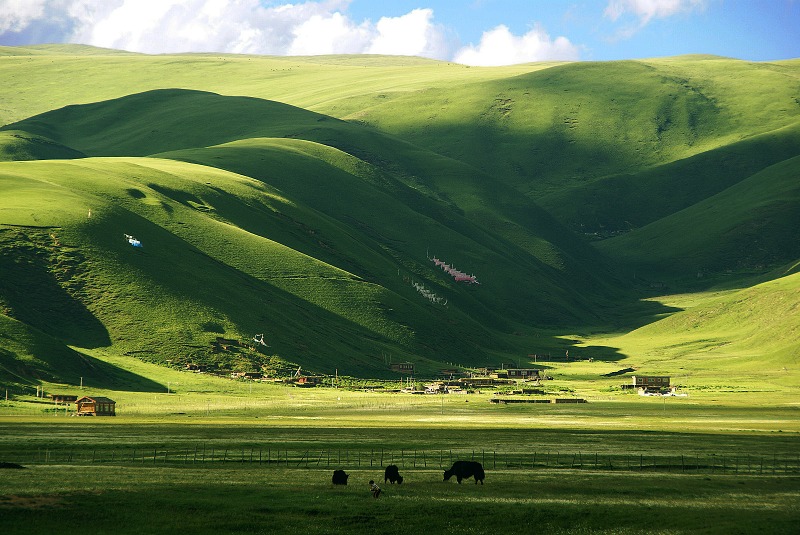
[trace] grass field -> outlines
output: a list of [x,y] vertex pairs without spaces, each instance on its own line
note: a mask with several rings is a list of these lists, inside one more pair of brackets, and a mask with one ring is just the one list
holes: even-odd
[[[800,475],[798,408],[793,397],[748,398],[730,394],[657,399],[620,394],[581,405],[489,405],[489,395],[423,396],[329,389],[301,389],[198,377],[168,383],[177,393],[114,393],[119,412],[117,418],[73,418],[29,397],[0,405],[0,461],[17,463],[26,469],[2,469],[0,505],[5,533],[61,532],[173,533],[178,529],[195,533],[296,533],[299,524],[307,533],[402,533],[412,529],[435,533],[492,533],[523,530],[552,533],[754,533],[767,521],[770,533],[792,533],[799,519]],[[458,458],[480,460],[487,471],[485,485],[442,483],[442,469]],[[383,466],[397,464],[405,480],[402,486],[383,484]],[[350,476],[347,487],[334,487],[329,480],[334,469],[345,469]],[[370,495],[367,483],[374,478],[386,491],[376,502]]]
[[525,530],[550,533],[753,533],[768,524],[770,533],[792,533],[798,519],[797,504],[800,480],[796,477],[664,475],[527,471],[490,471],[485,485],[442,483],[440,470],[406,471],[402,486],[382,485],[386,492],[375,501],[368,492],[367,480],[375,479],[382,483],[382,470],[351,470],[347,487],[334,487],[330,482],[330,470],[297,470],[278,468],[164,468],[72,467],[55,465],[14,471],[0,482],[1,506],[5,533],[46,532],[85,533],[88,529],[99,533],[296,533],[299,528],[306,533],[406,533],[410,530],[434,533],[490,533]]
[[[131,357],[109,356],[97,349],[95,358],[140,379],[140,392],[45,383],[46,391],[110,396],[118,402],[115,418],[77,418],[30,393],[0,404],[0,462],[15,462],[25,469],[1,469],[0,509],[6,534],[59,529],[64,532],[172,533],[179,529],[195,533],[295,533],[301,524],[307,533],[399,533],[414,529],[435,533],[492,533],[530,529],[548,533],[754,533],[767,521],[772,533],[792,533],[800,515],[800,418],[794,389],[723,381],[686,382],[681,390],[689,397],[654,398],[620,391],[621,377],[597,378],[619,366],[609,362],[542,363],[555,378],[543,385],[548,398],[586,396],[587,404],[502,405],[489,403],[493,392],[432,396],[330,388],[301,388],[229,379],[169,369]],[[442,483],[442,471],[455,459],[479,459],[488,472],[485,485]],[[405,479],[402,486],[383,485],[382,468],[391,463],[398,465]],[[329,480],[333,470],[342,468],[350,474],[348,487],[334,487]],[[376,502],[369,494],[367,481],[376,479],[386,491]]]

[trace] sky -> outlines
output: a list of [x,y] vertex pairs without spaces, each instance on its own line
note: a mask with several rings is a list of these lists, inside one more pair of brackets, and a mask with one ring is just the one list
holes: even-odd
[[215,52],[275,55],[380,54],[419,56],[471,65],[491,66],[553,60],[597,61],[659,57],[686,54],[711,54],[755,61],[800,58],[800,0],[307,0],[0,0],[0,45],[13,46],[52,43],[77,43],[144,53]]

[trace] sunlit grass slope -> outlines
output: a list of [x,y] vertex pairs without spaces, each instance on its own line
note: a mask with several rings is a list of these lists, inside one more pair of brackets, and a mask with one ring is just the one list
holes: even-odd
[[[385,316],[393,298],[385,298],[386,291],[351,274],[264,237],[245,231],[226,221],[194,193],[216,195],[243,210],[259,210],[277,219],[295,214],[289,202],[257,182],[224,172],[181,163],[155,160],[81,160],[77,162],[27,162],[4,164],[2,210],[5,233],[21,234],[5,242],[4,257],[21,254],[21,246],[29,242],[29,267],[16,277],[4,278],[3,303],[7,314],[24,319],[38,329],[80,347],[92,347],[111,342],[119,350],[162,361],[169,356],[184,360],[206,349],[215,336],[246,339],[264,331],[273,351],[287,357],[293,354],[313,367],[342,359],[342,368],[355,367],[368,355],[378,355],[384,344],[397,349],[409,343],[410,332]],[[131,234],[145,243],[142,249],[130,247],[124,234]],[[50,202],[51,210],[36,210],[36,202]]]
[[550,67],[553,63],[530,64],[498,68],[474,68],[439,61],[408,57],[359,55],[353,56],[280,57],[212,54],[142,55],[76,45],[46,45],[35,47],[0,47],[0,101],[6,103],[0,111],[0,124],[5,124],[67,105],[96,102],[155,89],[180,88],[208,91],[231,96],[248,96],[277,101],[338,117],[363,109],[362,102],[350,102],[355,96],[377,104],[410,91],[421,91],[467,81],[491,80]]
[[[208,355],[210,342],[217,336],[242,339],[264,332],[271,347],[263,350],[320,371],[378,375],[387,374],[386,355],[416,359],[421,371],[435,368],[434,361],[458,360],[463,363],[486,363],[503,351],[522,351],[499,334],[515,327],[511,318],[538,314],[585,313],[560,295],[569,294],[547,279],[558,270],[540,266],[501,240],[491,240],[453,212],[443,223],[398,201],[368,181],[381,178],[365,163],[340,151],[301,140],[249,140],[207,150],[209,158],[221,158],[229,148],[237,161],[266,166],[271,184],[221,170],[163,159],[101,158],[43,162],[5,162],[0,169],[2,188],[3,252],[9,266],[0,294],[6,314],[50,336],[80,348],[111,346],[116,351],[159,362],[200,361],[245,368],[260,364],[258,354],[217,363]],[[527,302],[517,286],[500,284],[487,295],[481,287],[461,288],[424,258],[425,236],[435,243],[446,243],[455,253],[502,264],[505,257],[519,263],[485,276],[484,283],[513,277],[514,271],[539,269],[543,280],[532,287],[554,292]],[[449,302],[445,305],[432,305],[411,286],[418,281]],[[144,248],[133,248],[125,240],[126,233],[142,241]],[[526,307],[505,315],[507,301]]]
[[799,122],[800,110],[796,100],[800,71],[797,63],[749,63],[737,60],[690,56],[657,60],[573,63],[504,78],[407,93],[383,105],[363,106],[363,111],[352,116],[413,142],[477,166],[535,198],[622,172],[640,171]]
[[[197,91],[167,90],[148,92],[106,102],[60,109],[7,126],[54,139],[90,155],[158,155],[228,169],[260,180],[285,192],[291,198],[333,218],[385,256],[382,279],[397,271],[396,263],[407,266],[419,276],[428,277],[432,267],[424,254],[438,255],[464,270],[470,270],[490,288],[470,308],[477,307],[487,322],[504,325],[503,315],[521,321],[555,323],[597,316],[588,298],[592,295],[607,297],[613,293],[603,281],[604,264],[601,258],[534,204],[471,166],[443,157],[373,130],[279,103],[250,98],[228,97]],[[334,248],[329,251],[307,251],[314,256],[321,254],[344,268],[362,263],[358,254],[349,256]],[[528,289],[521,290],[516,278],[523,277],[530,281]],[[300,138],[314,143],[270,139],[276,138]]]
[[675,382],[687,386],[710,385],[725,386],[733,391],[741,390],[768,391],[772,389],[797,388],[800,384],[800,272],[748,288],[715,293],[659,297],[663,304],[683,310],[617,338],[595,339],[591,342],[615,347],[628,357],[625,362],[637,368],[642,373],[662,373],[677,376]]

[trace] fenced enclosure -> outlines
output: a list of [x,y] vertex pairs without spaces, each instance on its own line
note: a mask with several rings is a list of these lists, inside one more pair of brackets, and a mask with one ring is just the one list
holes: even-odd
[[397,465],[401,470],[426,469],[447,469],[455,460],[473,460],[481,462],[486,470],[541,469],[576,469],[600,471],[640,471],[674,473],[708,473],[778,475],[800,474],[800,454],[794,456],[773,454],[735,453],[676,453],[662,454],[625,452],[616,454],[580,451],[505,452],[494,450],[455,450],[433,449],[397,450],[389,449],[344,449],[260,448],[222,448],[199,444],[193,447],[175,448],[41,448],[25,451],[6,451],[1,454],[0,461],[23,465],[70,464],[153,465],[189,465],[210,467],[239,464],[253,467],[270,465],[294,468],[320,468],[381,469],[389,465]]

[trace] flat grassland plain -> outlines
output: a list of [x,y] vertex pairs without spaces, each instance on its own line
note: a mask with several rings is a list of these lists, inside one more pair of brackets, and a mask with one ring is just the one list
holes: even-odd
[[[114,357],[112,362],[167,386],[161,394],[85,389],[95,395],[109,395],[118,401],[116,418],[73,418],[71,408],[60,408],[31,396],[0,404],[0,459],[26,468],[1,470],[0,509],[4,533],[176,533],[329,533],[422,531],[432,533],[751,533],[764,529],[770,533],[794,533],[800,517],[800,421],[794,396],[732,388],[687,389],[689,397],[643,397],[613,388],[620,380],[609,379],[600,388],[578,377],[601,363],[561,363],[555,369],[551,397],[587,396],[587,404],[489,404],[495,394],[424,395],[325,388],[306,389],[226,379],[164,369],[129,357]],[[485,484],[443,482],[442,473],[456,458],[481,460],[487,472]],[[396,464],[405,480],[402,485],[383,484],[384,466]],[[331,485],[331,474],[337,468],[350,474],[347,487]],[[371,478],[383,486],[383,496],[373,500],[366,485]]]

